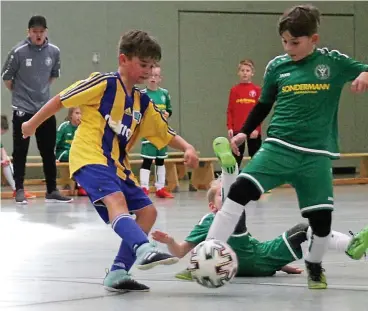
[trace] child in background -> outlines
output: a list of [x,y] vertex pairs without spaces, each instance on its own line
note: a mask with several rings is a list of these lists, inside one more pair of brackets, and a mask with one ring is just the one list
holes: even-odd
[[[58,127],[56,141],[56,160],[60,162],[69,162],[69,154],[72,142],[74,138],[75,133],[81,121],[81,111],[79,107],[69,108],[68,115],[63,123]],[[87,195],[84,189],[77,184],[78,190],[78,196],[85,196]]]
[[75,133],[81,120],[81,111],[78,107],[76,108],[69,108],[68,112],[68,116],[66,117],[65,122],[61,123],[57,130],[56,145],[56,157],[57,161],[64,162],[69,162],[69,153],[72,142],[74,138]]
[[[142,166],[140,170],[140,183],[143,190],[148,196],[149,192],[149,182],[152,162],[155,160],[156,171],[155,175],[156,179],[155,185],[156,191],[156,197],[163,198],[173,198],[173,195],[165,189],[165,184],[166,172],[164,163],[164,159],[167,158],[167,147],[158,150],[150,141],[143,139],[142,141],[141,156],[143,160]],[[162,113],[165,119],[166,119],[172,115],[171,99],[167,90],[159,86],[162,80],[160,64],[156,64],[152,70],[152,73],[148,80],[147,88],[143,90],[150,98]]]
[[[3,145],[1,141],[0,145],[1,151],[1,164],[3,173],[9,185],[13,191],[13,196],[14,198],[16,193],[15,182],[13,176],[13,167],[11,162]],[[1,135],[5,134],[8,130],[9,129],[8,120],[6,116],[5,115],[1,115]],[[37,197],[36,196],[26,191],[25,190],[25,195],[26,199],[29,199]]]
[[[257,103],[261,92],[261,87],[251,82],[254,75],[255,69],[253,61],[249,59],[244,59],[238,65],[238,69],[239,83],[231,88],[229,98],[227,112],[227,121],[228,135],[229,139],[239,133],[250,112]],[[261,125],[259,125],[251,134],[247,139],[248,154],[251,158],[258,151],[262,143],[261,134]],[[236,159],[239,169],[242,161],[245,149],[245,142],[239,146],[239,155],[234,155]]]

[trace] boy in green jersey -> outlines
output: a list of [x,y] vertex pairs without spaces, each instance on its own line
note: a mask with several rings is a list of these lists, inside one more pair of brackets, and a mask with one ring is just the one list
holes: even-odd
[[65,122],[61,123],[57,130],[56,145],[56,157],[57,161],[64,162],[69,162],[69,154],[72,142],[74,138],[75,133],[81,121],[81,111],[79,107],[75,108],[69,108],[68,115]]
[[[149,192],[149,182],[152,162],[155,160],[155,180],[156,196],[160,198],[173,198],[173,195],[165,189],[165,183],[166,171],[164,163],[164,159],[167,158],[167,147],[158,150],[151,142],[145,139],[142,139],[141,157],[144,159],[140,171],[140,183],[143,190],[148,196]],[[172,115],[171,98],[167,90],[159,86],[162,80],[161,72],[161,68],[159,64],[156,64],[152,71],[152,73],[148,79],[147,88],[143,90],[150,98],[161,112],[164,118],[166,119]]]
[[[69,108],[68,112],[68,116],[64,122],[60,124],[57,130],[56,143],[56,160],[60,162],[69,162],[69,155],[71,146],[77,129],[81,121],[81,110],[78,106],[73,108]],[[87,196],[86,192],[77,182],[77,192],[78,196]]]
[[[283,271],[290,274],[300,274],[303,270],[287,265],[290,263],[303,257],[301,244],[311,238],[311,227],[304,223],[300,223],[289,229],[279,236],[272,240],[261,242],[254,238],[247,230],[244,218],[243,223],[237,226],[236,231],[232,233],[227,242],[238,256],[238,271],[237,276],[243,277],[250,276],[257,277],[274,275],[278,271]],[[183,242],[178,242],[168,234],[157,230],[152,233],[152,237],[157,241],[166,244],[172,255],[182,258],[197,245],[205,240],[210,227],[214,220],[215,216],[221,209],[223,200],[227,196],[230,186],[236,179],[238,175],[238,170],[236,165],[235,170],[231,171],[227,170],[227,167],[223,167],[221,178],[213,181],[207,194],[208,205],[211,212],[203,217],[188,235]],[[327,246],[340,252],[345,252],[353,237],[336,231],[332,231]],[[226,138],[217,138],[214,142],[214,149],[218,152],[219,146],[229,144]],[[191,280],[191,276],[190,271],[186,269],[175,276],[180,279]],[[236,161],[234,157],[230,154],[228,160]],[[368,235],[366,241],[365,251],[368,246]]]
[[[233,151],[237,154],[237,147],[267,116],[276,102],[265,141],[260,149],[244,169],[231,188],[221,211],[217,213],[207,238],[213,238],[226,241],[232,232],[246,204],[253,200],[258,200],[262,193],[285,183],[293,185],[297,194],[302,216],[308,218],[312,233],[305,261],[308,274],[308,285],[310,289],[327,289],[327,282],[322,269],[322,260],[327,248],[331,233],[332,212],[333,208],[332,159],[339,158],[337,117],[340,94],[345,83],[352,81],[352,92],[364,92],[368,86],[368,66],[352,59],[346,55],[334,50],[316,48],[319,39],[318,30],[320,22],[320,13],[314,6],[300,5],[287,10],[279,21],[278,30],[286,54],[275,57],[267,65],[259,104],[252,110],[240,133],[231,140]],[[352,258],[359,258],[363,254],[357,250],[368,234],[368,230],[363,230],[352,241],[347,252]],[[226,166],[233,163],[222,163]],[[225,153],[219,154],[220,159]]]

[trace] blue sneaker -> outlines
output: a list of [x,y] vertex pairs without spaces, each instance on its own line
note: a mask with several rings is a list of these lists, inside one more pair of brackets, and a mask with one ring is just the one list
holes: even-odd
[[122,293],[129,292],[147,292],[151,289],[149,287],[136,281],[132,279],[130,274],[126,270],[122,269],[112,271],[106,270],[106,275],[104,279],[103,284],[104,288],[109,291]]
[[137,263],[136,267],[141,270],[147,270],[152,268],[158,265],[171,265],[176,263],[180,260],[178,258],[166,253],[160,251],[150,243],[145,243],[138,248],[136,253],[137,257]]

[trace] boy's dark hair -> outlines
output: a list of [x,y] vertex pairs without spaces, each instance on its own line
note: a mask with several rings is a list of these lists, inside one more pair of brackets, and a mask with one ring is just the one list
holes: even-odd
[[9,128],[8,120],[6,115],[1,115],[1,129],[4,130],[8,130]]
[[289,31],[293,37],[310,36],[317,33],[320,22],[320,14],[319,10],[315,7],[311,5],[298,5],[284,12],[282,16],[279,20],[278,26],[278,30],[280,37],[285,31]]
[[147,33],[143,31],[137,30],[132,30],[123,34],[120,39],[119,44],[119,54],[125,54],[129,59],[135,56],[141,59],[152,59],[157,62],[161,60],[161,48],[157,41]]

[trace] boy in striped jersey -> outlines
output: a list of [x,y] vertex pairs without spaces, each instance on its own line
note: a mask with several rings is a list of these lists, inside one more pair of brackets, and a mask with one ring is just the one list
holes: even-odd
[[[186,165],[195,168],[198,164],[198,158],[195,149],[169,127],[164,116],[145,93],[134,86],[143,83],[151,73],[153,67],[161,58],[161,48],[157,41],[144,31],[133,30],[126,33],[120,38],[118,54],[118,71],[109,73],[93,73],[87,79],[78,81],[53,98],[30,120],[22,125],[23,135],[27,137],[33,135],[40,124],[63,107],[81,107],[82,119],[70,150],[69,162],[71,175],[86,191],[96,210],[105,223],[111,224],[112,228],[122,240],[118,253],[109,272],[104,279],[104,287],[109,290],[122,292],[131,291],[148,291],[148,287],[133,280],[128,272],[136,260],[138,269],[150,269],[157,265],[167,265],[176,263],[179,259],[160,251],[153,245],[149,243],[147,235],[156,220],[157,212],[151,201],[142,190],[130,168],[128,153],[141,136],[147,139],[160,149],[168,145],[183,152]],[[130,212],[136,214],[136,221],[131,217]]]

